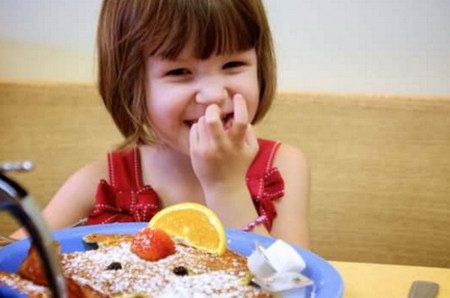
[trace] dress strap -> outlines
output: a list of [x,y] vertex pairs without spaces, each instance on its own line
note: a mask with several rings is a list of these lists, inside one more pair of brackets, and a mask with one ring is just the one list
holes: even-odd
[[273,166],[273,161],[276,153],[281,143],[268,140],[264,139],[258,139],[259,148],[259,152],[250,166],[247,172],[247,177],[256,177],[262,174],[268,173]]
[[280,199],[284,194],[284,181],[277,167],[273,167],[273,161],[276,153],[281,143],[268,140],[258,139],[259,147],[259,151],[253,162],[248,169],[246,179],[246,183],[251,195],[257,211],[260,216],[265,216],[265,225],[269,232],[270,231],[274,220],[277,214],[274,201]]
[[109,178],[109,183],[102,179],[97,186],[96,201],[95,206],[89,215],[88,220],[88,224],[99,224],[117,222],[147,222],[162,208],[157,193],[149,186],[143,186],[141,172],[141,166],[139,150],[137,146],[131,149],[112,152],[108,154]]
[[121,189],[138,189],[142,187],[142,180],[140,158],[139,151],[136,145],[133,149],[122,151],[116,151],[108,153],[109,177],[109,181],[112,186]]

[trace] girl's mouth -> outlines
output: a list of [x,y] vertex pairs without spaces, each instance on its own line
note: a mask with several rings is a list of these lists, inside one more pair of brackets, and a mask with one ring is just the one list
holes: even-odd
[[[224,130],[228,130],[232,125],[234,113],[229,113],[221,116],[221,120],[223,125]],[[197,124],[198,119],[194,119],[192,120],[185,120],[184,122],[190,129],[196,122]]]

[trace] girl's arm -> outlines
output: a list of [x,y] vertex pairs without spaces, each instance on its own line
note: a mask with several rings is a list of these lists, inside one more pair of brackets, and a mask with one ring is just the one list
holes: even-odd
[[[270,235],[273,237],[282,239],[290,243],[302,246],[304,248],[309,249],[309,179],[309,169],[303,153],[295,148],[286,144],[282,144],[278,150],[274,162],[274,166],[278,168],[283,178],[285,187],[285,193],[283,197],[274,202],[278,215],[275,217]],[[231,228],[240,229],[248,223],[258,217],[249,192],[242,177],[242,183],[230,184],[212,188],[212,192],[204,188],[207,205],[217,213],[226,226]],[[252,231],[260,234],[267,235],[269,234],[263,225],[259,225]]]
[[[68,227],[89,214],[93,207],[95,202],[95,197],[97,185],[100,180],[108,177],[107,160],[95,162],[84,167],[79,170],[68,179],[48,204],[43,211],[43,216],[51,230]],[[25,237],[27,234],[23,229],[19,229],[10,236],[17,239]]]
[[[240,229],[256,219],[258,215],[246,184],[246,175],[248,168],[258,152],[258,142],[254,131],[248,120],[248,112],[244,98],[239,93],[233,96],[234,114],[233,124],[228,130],[224,129],[220,114],[220,108],[216,105],[208,106],[205,113],[191,129],[190,136],[190,148],[191,160],[194,171],[201,184],[204,193],[206,205],[216,212],[226,227]],[[258,226],[253,231],[264,234],[268,234],[264,227]]]
[[284,196],[276,201],[275,204],[278,215],[274,221],[271,233],[272,237],[280,238],[290,243],[299,245],[309,250],[310,241],[309,236],[309,194],[310,182],[309,169],[305,158],[301,151],[289,145],[282,144],[278,150],[277,154],[274,161],[274,166],[278,168],[284,180],[285,186],[285,192]]

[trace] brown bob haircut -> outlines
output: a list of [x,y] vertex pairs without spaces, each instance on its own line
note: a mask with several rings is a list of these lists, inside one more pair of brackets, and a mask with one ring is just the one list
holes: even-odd
[[147,116],[145,84],[146,80],[145,65],[148,58],[154,54],[169,59],[175,59],[190,40],[194,41],[194,55],[199,59],[205,59],[215,54],[225,54],[255,48],[258,62],[258,76],[260,92],[260,101],[253,123],[260,121],[269,109],[274,95],[276,84],[276,68],[271,33],[263,5],[261,0],[103,0],[98,26],[97,37],[99,72],[99,91],[105,105],[125,139],[120,147],[124,148],[137,144],[155,144],[156,138]]

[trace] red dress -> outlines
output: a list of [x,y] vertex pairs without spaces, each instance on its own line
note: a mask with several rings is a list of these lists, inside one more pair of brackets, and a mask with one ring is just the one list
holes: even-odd
[[[108,154],[109,176],[109,183],[102,179],[98,184],[94,209],[88,216],[87,224],[99,224],[117,222],[147,222],[163,207],[157,194],[151,186],[143,185],[142,179],[140,158],[138,146],[133,149],[126,151],[115,151]],[[265,226],[270,232],[273,221],[277,214],[273,201],[284,195],[284,182],[277,168],[272,166],[273,160],[280,143],[262,139],[258,139],[259,145],[259,151],[249,168],[246,177],[246,183],[258,214],[266,216]]]

